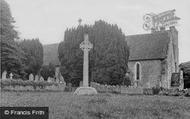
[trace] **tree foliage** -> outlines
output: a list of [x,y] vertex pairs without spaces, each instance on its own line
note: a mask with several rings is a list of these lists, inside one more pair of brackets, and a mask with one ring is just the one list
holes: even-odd
[[20,46],[24,52],[25,59],[24,62],[25,66],[26,64],[25,70],[28,75],[31,73],[35,75],[38,74],[43,63],[43,47],[41,43],[40,44],[39,39],[26,40],[26,39],[22,41],[21,41],[19,45],[20,45]]
[[1,5],[0,11],[1,15],[0,16],[0,21],[1,19],[0,23],[1,39],[8,40],[15,40],[13,39],[18,38],[18,32],[13,28],[15,28],[13,24],[14,22],[15,24],[14,18],[12,17],[10,9],[8,3],[4,0],[0,0],[0,7]]
[[54,65],[50,63],[51,64],[42,66],[41,70],[40,71],[41,76],[45,79],[43,80],[47,80],[49,76],[50,77],[53,77],[51,78],[55,77],[55,65]]
[[129,54],[129,50],[127,44],[125,40],[125,36],[122,32],[120,28],[116,25],[109,24],[101,20],[96,22],[94,23],[96,24],[89,26],[91,25],[86,25],[82,26],[80,25],[76,28],[67,29],[65,32],[64,41],[62,41],[59,45],[58,49],[59,59],[61,63],[61,72],[64,78],[67,83],[70,82],[75,85],[76,85],[82,80],[83,59],[83,51],[79,48],[79,44],[84,40],[84,34],[88,32],[90,42],[93,44],[93,49],[91,49],[90,54],[90,63],[89,61],[90,67],[89,65],[90,73],[89,71],[90,76],[90,80],[93,81],[104,84],[116,85],[117,84],[122,84],[125,74],[127,71],[127,66]]
[[184,78],[184,83],[185,83],[184,87],[186,88],[190,88],[190,61],[188,62],[187,62],[180,64],[180,69],[183,70]]
[[6,1],[2,0],[0,0],[0,7],[1,5],[0,11],[1,15],[0,16],[0,36],[1,40],[0,44],[1,48],[0,53],[1,51],[1,75],[4,70],[6,70],[9,74],[11,71],[14,75],[14,78],[21,78],[25,76],[24,68],[24,64],[22,63],[24,59],[23,52],[19,47],[18,43],[14,41],[16,40],[14,39],[18,39],[18,34],[14,27],[13,23],[15,22],[11,14],[11,12],[9,6]]

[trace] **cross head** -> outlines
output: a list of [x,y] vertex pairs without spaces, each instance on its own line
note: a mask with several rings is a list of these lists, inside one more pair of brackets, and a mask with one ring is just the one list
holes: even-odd
[[84,36],[84,41],[80,44],[80,48],[84,51],[86,50],[87,51],[91,51],[89,50],[93,48],[92,42],[91,44],[90,41],[88,39],[88,35],[86,33]]

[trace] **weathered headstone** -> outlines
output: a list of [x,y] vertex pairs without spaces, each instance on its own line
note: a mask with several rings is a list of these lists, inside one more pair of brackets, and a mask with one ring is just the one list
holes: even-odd
[[6,74],[7,76],[7,71],[4,71],[2,74],[2,78],[3,80],[7,79]]
[[80,48],[82,49],[84,53],[83,62],[83,87],[81,87],[77,88],[75,92],[74,93],[74,94],[79,95],[86,95],[97,94],[97,92],[95,88],[91,87],[89,87],[88,79],[89,73],[88,66],[89,68],[89,58],[88,60],[89,56],[89,52],[93,47],[93,46],[88,39],[88,34],[85,34],[84,37],[84,41],[80,44]]
[[34,75],[32,74],[29,75],[29,80],[32,81],[34,80]]
[[44,79],[41,75],[40,80],[40,81],[44,81]]
[[47,82],[52,82],[51,77],[48,77]]
[[39,76],[37,75],[35,75],[35,81],[39,81]]
[[11,80],[12,78],[13,80],[13,74],[11,73],[9,75]]

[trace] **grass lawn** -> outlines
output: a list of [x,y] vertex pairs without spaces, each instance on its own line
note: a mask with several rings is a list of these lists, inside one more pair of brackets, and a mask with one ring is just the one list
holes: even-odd
[[49,106],[49,118],[52,119],[190,119],[190,97],[180,97],[158,96],[153,96],[135,95],[131,96],[127,95],[107,94],[100,94],[92,96],[76,96],[71,93],[61,92],[1,92],[0,102],[0,106]]

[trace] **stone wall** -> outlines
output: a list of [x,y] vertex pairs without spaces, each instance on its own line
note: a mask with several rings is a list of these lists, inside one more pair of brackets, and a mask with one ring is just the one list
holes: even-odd
[[161,65],[161,61],[159,60],[144,60],[142,61],[129,61],[128,64],[130,70],[132,74],[132,80],[135,80],[135,64],[138,62],[140,63],[141,67],[141,79],[139,80],[138,87],[150,88],[159,85],[161,78],[161,72],[162,68]]
[[130,86],[129,87],[125,86],[113,85],[114,86],[108,85],[103,85],[93,82],[91,82],[91,87],[94,87],[98,92],[103,93],[114,93],[129,94],[143,94],[143,88],[141,87],[136,87],[138,88]]
[[178,41],[178,33],[176,29],[174,28],[176,27],[171,27],[169,32],[168,30],[168,32],[170,37],[170,41],[168,45],[167,56],[165,62],[167,63],[163,64],[166,66],[164,66],[166,71],[165,70],[165,74],[162,77],[162,87],[167,88],[171,88],[171,79],[172,73],[176,73],[179,72],[179,66],[178,68],[179,62],[179,56]]
[[3,91],[64,91],[66,86],[65,83],[54,83],[53,81],[53,83],[42,81],[44,82],[40,81],[42,82],[27,81],[15,80],[8,79],[4,80],[0,80],[0,90]]

